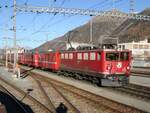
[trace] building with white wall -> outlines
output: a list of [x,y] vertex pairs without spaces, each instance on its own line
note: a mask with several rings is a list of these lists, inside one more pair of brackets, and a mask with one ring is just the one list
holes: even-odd
[[132,51],[133,61],[133,66],[149,67],[150,67],[150,44],[148,39],[145,39],[145,40],[137,42],[133,42],[135,41],[127,43],[122,43],[118,44],[120,50],[121,49],[128,49]]

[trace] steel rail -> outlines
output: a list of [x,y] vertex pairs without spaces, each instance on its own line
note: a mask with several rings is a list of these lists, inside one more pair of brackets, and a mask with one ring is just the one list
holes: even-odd
[[[65,101],[66,101],[73,110],[74,111],[77,113],[80,113],[80,111],[67,99],[56,87],[51,81],[45,81],[50,84],[53,88],[64,100]],[[33,72],[30,76],[34,77],[37,76],[35,77],[39,76],[36,74],[36,76]],[[41,79],[38,78],[36,78],[40,80],[39,81],[41,80],[44,81],[46,80],[39,78]]]
[[[82,94],[74,92],[76,91],[72,91],[73,93],[77,93],[76,94],[81,96],[84,98],[86,98],[92,101],[95,101],[97,104],[99,102],[98,99],[101,98],[103,99],[103,103],[102,101],[103,104],[100,104],[112,110],[113,111],[115,111],[121,113],[124,111],[118,111],[120,110],[116,108],[116,106],[114,105],[115,106],[114,108],[113,105],[114,104],[118,104],[116,105],[121,106],[127,109],[131,109],[128,111],[133,110],[143,112],[145,111],[143,111],[138,109],[131,106],[125,105],[121,103],[115,101],[107,98],[106,97],[102,97],[93,93],[91,93],[82,89],[80,89],[76,87],[70,85],[62,82],[62,81],[55,80],[41,75],[38,75],[36,72],[36,77],[38,77],[44,80],[45,81],[50,82],[48,81],[52,81],[62,84],[58,86],[61,87],[65,89],[66,87],[70,87],[72,88],[70,89],[68,88],[66,89],[69,90],[71,92],[71,89],[74,89],[76,89],[82,91],[86,94],[92,95],[89,97],[86,95],[83,96],[82,95]],[[110,106],[110,104],[111,102],[112,106]],[[65,85],[65,87],[62,86]],[[98,98],[96,99],[93,98]],[[109,105],[108,103],[109,101]]]
[[45,98],[48,102],[48,105],[52,112],[55,113],[56,113],[56,110],[54,105],[51,100],[42,86],[39,80],[33,76],[31,76],[36,82],[38,85]]
[[[33,101],[31,102],[37,103],[35,104],[39,106],[48,113],[52,113],[52,111],[40,102],[36,99],[33,97],[29,95],[27,95],[26,98],[28,98],[28,99]],[[16,86],[12,84],[0,77],[1,82],[2,81],[7,85],[11,87],[17,91],[22,95],[24,95],[22,96],[26,95],[26,92],[25,92]]]

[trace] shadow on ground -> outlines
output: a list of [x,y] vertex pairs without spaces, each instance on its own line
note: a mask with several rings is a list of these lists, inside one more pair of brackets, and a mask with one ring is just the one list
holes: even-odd
[[32,109],[27,105],[18,100],[17,100],[14,96],[15,100],[9,95],[1,91],[0,92],[0,103],[4,105],[5,105],[5,106],[7,113],[33,113]]

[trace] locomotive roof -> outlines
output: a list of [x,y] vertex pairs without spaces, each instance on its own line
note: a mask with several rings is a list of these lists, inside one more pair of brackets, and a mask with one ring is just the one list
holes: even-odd
[[[90,52],[103,51],[107,51],[112,52],[110,51],[115,52],[124,52],[131,51],[127,49],[123,50],[111,49],[94,49],[92,50],[60,50],[59,52],[88,52],[92,51]],[[58,51],[41,51],[37,53],[41,54],[46,54],[58,52]],[[27,52],[24,54],[34,54],[37,52]]]
[[111,49],[95,49],[93,50],[75,50],[71,51],[70,49],[70,51],[66,50],[61,50],[61,52],[85,52],[94,51],[92,52],[96,51],[94,52],[99,51],[107,51],[112,52],[110,51],[115,52],[120,52],[131,51],[127,49],[123,50]]

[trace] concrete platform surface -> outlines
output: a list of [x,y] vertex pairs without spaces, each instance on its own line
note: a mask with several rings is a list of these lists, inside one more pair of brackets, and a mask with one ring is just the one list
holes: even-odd
[[139,76],[132,76],[131,74],[129,82],[133,84],[139,85],[142,86],[150,87],[150,78]]
[[[31,89],[32,89],[34,90],[30,92],[29,95],[30,95],[35,98],[35,99],[39,101],[44,105],[49,105],[46,103],[48,103],[46,99],[45,99],[43,95],[41,95],[41,91],[38,86],[35,80],[33,79],[29,76],[23,79],[19,78],[16,78],[13,73],[7,71],[4,67],[0,67],[0,77],[4,79],[10,83],[13,84],[24,91],[25,92],[29,92],[26,90]],[[23,101],[21,102],[23,102],[31,107],[34,112],[37,113],[42,113],[41,109],[42,110],[44,109],[39,108],[41,107],[37,108],[35,104],[35,106],[33,106],[33,102],[27,101],[26,102],[26,97],[25,99],[23,94],[22,96],[16,97],[18,99]],[[45,113],[44,111],[42,112]]]
[[17,76],[12,73],[8,72],[6,68],[2,67],[0,67],[0,77],[1,77],[6,80],[9,81],[11,81],[9,82],[15,84],[13,85],[17,85],[17,86],[25,91],[29,88],[32,88],[33,86],[32,82],[30,82],[29,78],[24,79],[18,78],[15,77]]
[[[36,70],[32,70],[34,71],[32,72],[39,73],[44,76],[49,77],[56,80],[61,81],[62,81],[67,84],[74,86],[78,88],[83,89],[90,92],[113,100],[127,105],[132,106],[141,110],[148,112],[150,112],[150,101],[139,100],[139,99],[131,97],[131,96],[121,94],[114,92],[111,91],[106,89],[106,88],[97,87],[84,82],[68,78],[64,77],[56,76],[56,74],[35,69]],[[0,77],[1,77],[10,82],[13,83],[19,87],[22,88],[27,89],[25,88],[33,87],[32,85],[32,81],[28,79],[28,77],[24,79],[18,79],[14,77],[13,78],[13,74],[8,72],[2,67],[0,67]],[[30,69],[29,67],[28,69]]]

